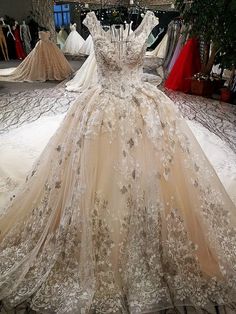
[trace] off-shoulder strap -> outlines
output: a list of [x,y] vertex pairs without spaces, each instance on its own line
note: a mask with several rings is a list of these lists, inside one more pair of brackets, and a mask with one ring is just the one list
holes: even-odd
[[86,17],[83,21],[83,24],[89,29],[90,33],[92,36],[93,38],[96,34],[100,34],[103,31],[99,21],[98,20],[95,13],[94,12],[91,12],[87,13]]

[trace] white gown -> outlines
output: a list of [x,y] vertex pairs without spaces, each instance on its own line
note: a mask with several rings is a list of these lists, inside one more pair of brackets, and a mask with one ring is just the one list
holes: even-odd
[[175,309],[184,306],[196,308],[198,312],[220,305],[234,306],[236,298],[236,233],[236,208],[186,122],[180,115],[172,101],[163,93],[152,85],[141,81],[141,75],[147,37],[158,22],[154,14],[148,10],[139,28],[129,37],[130,41],[122,52],[102,29],[94,12],[88,13],[84,22],[93,36],[99,77],[98,84],[82,93],[74,103],[27,177],[26,182],[11,198],[0,219],[0,299],[7,307],[13,307],[25,301],[29,307],[40,313],[74,314],[79,313],[115,313],[119,314],[156,313],[165,309]]
[[146,57],[157,57],[161,59],[165,58],[167,45],[168,39],[168,35],[167,32],[161,41],[155,49],[151,51],[147,51],[146,53]]
[[76,25],[75,23],[69,27],[71,31],[66,40],[64,45],[63,52],[66,54],[75,55],[79,55],[79,52],[85,41],[84,40],[80,34],[76,31]]
[[93,47],[93,40],[91,35],[89,35],[81,48],[79,52],[82,54],[86,55],[90,55],[93,51],[94,50]]
[[97,69],[97,65],[95,55],[93,51],[86,60],[82,66],[76,73],[73,79],[67,82],[66,85],[66,91],[82,92],[87,88],[93,85],[98,83]]

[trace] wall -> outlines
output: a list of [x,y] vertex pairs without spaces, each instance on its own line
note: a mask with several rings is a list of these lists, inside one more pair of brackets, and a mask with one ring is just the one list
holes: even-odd
[[3,16],[7,15],[19,21],[20,22],[24,19],[29,15],[32,8],[31,0],[0,0],[0,17],[5,17]]

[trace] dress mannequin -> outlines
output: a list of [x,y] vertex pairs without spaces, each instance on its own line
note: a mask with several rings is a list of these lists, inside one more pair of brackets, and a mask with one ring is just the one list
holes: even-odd
[[23,48],[20,36],[20,30],[19,25],[17,21],[15,21],[15,23],[13,27],[12,28],[15,39],[15,45],[16,55],[17,59],[21,60],[25,58],[26,56],[25,52]]
[[67,32],[62,25],[60,28],[59,34],[63,39],[65,42],[68,36],[68,33]]
[[61,81],[70,76],[73,71],[70,65],[60,50],[50,39],[50,32],[46,31],[39,31],[39,40],[35,47],[27,57],[20,64],[17,68],[13,68],[5,69],[0,70],[0,81],[7,81],[28,82],[53,80],[57,80]]
[[70,29],[71,31],[68,37],[65,42],[65,44],[63,50],[64,53],[72,55],[79,55],[79,52],[85,41],[79,33],[77,32],[76,27],[77,26],[75,22],[74,24],[70,24]]
[[3,32],[3,28],[5,24],[3,20],[1,18],[0,23],[0,48],[2,52],[3,56],[6,62],[7,61],[9,60],[8,51],[6,40]]
[[24,46],[24,51],[25,49],[26,54],[29,54],[32,49],[31,50],[31,45],[30,43],[32,39],[31,36],[30,32],[29,27],[25,22],[24,19],[21,26],[20,24],[20,36]]
[[60,49],[63,49],[65,44],[66,38],[67,40],[68,35],[64,28],[64,26],[63,28],[61,25],[60,30],[57,34],[57,43],[60,47]]

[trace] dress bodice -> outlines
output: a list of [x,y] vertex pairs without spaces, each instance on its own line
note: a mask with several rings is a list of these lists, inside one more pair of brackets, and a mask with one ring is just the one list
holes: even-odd
[[74,25],[70,25],[70,31],[73,32],[71,31],[76,31],[76,24],[72,24]]
[[47,32],[43,31],[39,31],[38,35],[39,33],[39,39],[44,41],[48,41],[50,38],[50,32],[46,31]]
[[131,94],[130,88],[137,87],[141,82],[141,76],[144,56],[146,49],[146,39],[151,31],[159,22],[158,18],[156,18],[153,12],[149,11],[148,10],[142,22],[137,29],[122,40],[114,40],[111,32],[105,32],[98,21],[94,12],[88,13],[83,23],[87,26],[93,38],[95,54],[98,68],[99,81],[106,90],[120,97],[126,97]]

